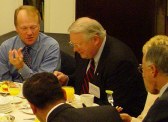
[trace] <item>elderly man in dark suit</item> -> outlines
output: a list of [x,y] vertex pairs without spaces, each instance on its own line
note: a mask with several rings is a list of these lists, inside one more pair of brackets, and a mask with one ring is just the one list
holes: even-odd
[[[168,56],[168,36],[162,35],[158,35],[153,37],[148,41],[146,43],[143,47],[143,54],[142,65],[139,66],[139,70],[140,68],[141,70],[146,88],[148,92],[149,92],[152,94],[158,94],[159,97],[156,99],[154,103],[149,110],[147,114],[143,120],[143,122],[168,122],[168,112],[166,108],[168,107],[168,62],[167,64]],[[133,121],[131,117],[127,114],[123,113],[125,114],[121,114],[121,116],[123,120],[123,122],[131,122]]]
[[70,42],[73,46],[76,53],[75,55],[76,61],[76,70],[72,76],[68,76],[60,72],[56,71],[54,73],[63,85],[70,85],[74,86],[77,94],[90,93],[95,96],[95,102],[101,105],[108,104],[106,90],[112,90],[114,99],[114,105],[123,107],[123,112],[127,112],[131,115],[136,116],[140,114],[143,109],[147,94],[140,74],[137,70],[138,64],[136,59],[133,53],[129,47],[122,42],[114,38],[107,35],[106,32],[100,23],[93,19],[87,17],[83,17],[78,19],[69,27],[70,37]]
[[150,39],[150,41],[154,41],[150,44],[147,43],[145,46],[144,44],[143,51],[142,68],[144,81],[146,88],[149,92],[153,94],[158,94],[159,92],[159,96],[158,98],[151,107],[148,112],[146,116],[143,121],[144,122],[167,122],[168,120],[168,111],[164,108],[167,108],[168,106],[168,62],[168,37],[163,35],[159,35]]
[[119,114],[115,108],[111,106],[102,106],[83,108],[75,108],[70,105],[65,103],[66,101],[64,95],[63,89],[61,87],[57,78],[51,73],[44,72],[42,73],[38,73],[34,75],[30,78],[25,81],[23,85],[23,94],[27,100],[28,100],[33,111],[33,112],[41,122],[121,122],[121,118],[120,118]]

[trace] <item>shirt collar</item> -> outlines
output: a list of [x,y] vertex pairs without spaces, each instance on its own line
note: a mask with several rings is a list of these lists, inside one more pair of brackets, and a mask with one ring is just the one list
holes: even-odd
[[46,122],[47,122],[49,116],[53,110],[56,110],[54,109],[62,105],[63,104],[65,103],[60,103],[58,104],[51,109],[48,113],[46,117]]
[[95,69],[97,67],[100,57],[104,48],[104,47],[106,40],[106,35],[99,49],[97,54],[96,54],[94,58],[95,64]]

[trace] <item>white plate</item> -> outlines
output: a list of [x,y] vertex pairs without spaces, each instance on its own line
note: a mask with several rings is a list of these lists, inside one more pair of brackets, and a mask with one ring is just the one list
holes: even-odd
[[24,113],[33,115],[33,113],[32,109],[22,109],[22,113],[23,111]]
[[90,107],[99,106],[98,104],[94,103],[92,103],[94,104]]
[[11,103],[15,103],[13,104],[18,103],[22,102],[22,99],[20,97],[14,96],[15,97],[11,96],[6,96],[10,99]]
[[3,121],[8,122],[14,122],[15,118],[14,116],[7,114],[0,114],[0,122],[5,122]]

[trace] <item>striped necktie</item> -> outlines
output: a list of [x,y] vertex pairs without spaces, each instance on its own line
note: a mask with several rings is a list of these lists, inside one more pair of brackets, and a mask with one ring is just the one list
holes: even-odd
[[24,52],[23,57],[25,64],[30,68],[31,68],[31,64],[32,58],[31,60],[30,51],[31,47],[27,46],[24,47]]
[[81,93],[84,94],[89,93],[89,82],[93,82],[94,74],[95,66],[94,59],[91,59],[90,62],[90,66],[86,74],[85,75],[84,80],[82,86]]

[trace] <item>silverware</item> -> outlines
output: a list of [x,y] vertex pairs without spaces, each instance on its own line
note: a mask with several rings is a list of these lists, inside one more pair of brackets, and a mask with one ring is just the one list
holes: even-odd
[[115,105],[113,104],[114,102],[112,95],[113,94],[109,95],[111,94],[108,94],[107,97],[109,103],[113,106]]
[[114,104],[114,102],[112,94],[113,94],[113,91],[109,90],[106,90],[107,96],[107,98],[108,102],[112,105],[110,106],[114,106],[113,102]]
[[83,108],[86,107],[86,106],[83,102],[82,104]]
[[22,119],[25,120],[35,120],[35,118],[24,118],[26,119]]
[[5,97],[10,94],[8,93],[1,93],[0,92],[1,96]]

